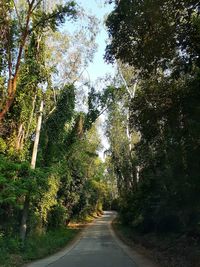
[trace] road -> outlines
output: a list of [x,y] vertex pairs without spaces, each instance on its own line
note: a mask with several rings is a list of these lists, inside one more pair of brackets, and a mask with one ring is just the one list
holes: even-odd
[[93,223],[88,225],[74,241],[71,245],[57,253],[49,257],[31,263],[25,266],[28,267],[93,267],[159,267],[159,266],[134,250],[126,245],[121,241],[116,236],[112,229],[111,224],[112,220],[116,217],[116,213],[112,212],[104,212],[104,214],[101,218],[95,219]]
[[137,267],[133,261],[123,250],[117,243],[110,230],[110,224],[114,217],[114,213],[110,212],[105,212],[103,217],[96,219],[93,224],[86,228],[83,233],[81,238],[77,244],[69,251],[62,257],[54,262],[47,265],[50,267]]

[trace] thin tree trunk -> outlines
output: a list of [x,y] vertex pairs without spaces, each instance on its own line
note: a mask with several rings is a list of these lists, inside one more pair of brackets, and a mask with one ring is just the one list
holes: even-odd
[[8,94],[7,99],[5,104],[0,113],[0,120],[1,122],[4,118],[6,114],[9,110],[14,100],[17,84],[17,79],[18,75],[15,76],[15,77],[9,80],[8,85],[8,90],[7,88]]
[[[137,81],[134,83],[133,90],[130,89],[124,77],[119,65],[118,66],[118,70],[125,87],[127,92],[129,95],[131,102],[135,97],[137,86]],[[129,142],[129,152],[130,162],[132,166],[131,158],[132,160],[132,136],[129,125],[130,114],[130,110],[128,106],[127,115],[127,119],[126,132],[127,138]],[[136,186],[138,181],[139,181],[139,173],[140,167],[138,166],[136,166],[135,172],[136,170],[136,175],[135,175],[131,172],[130,171],[131,180],[133,181],[134,185],[135,186]]]
[[131,153],[132,149],[132,145],[131,140],[132,142],[131,138],[132,139],[129,125],[130,116],[129,112],[130,114],[130,110],[128,108],[127,115],[127,123],[126,128],[127,138],[129,142],[129,153]]
[[[40,133],[41,129],[42,119],[43,107],[44,105],[42,100],[41,102],[38,120],[37,124],[36,133],[33,150],[31,164],[31,168],[34,169],[35,169],[36,164],[37,154],[39,142]],[[24,206],[22,216],[20,231],[20,235],[23,245],[25,240],[26,235],[27,227],[28,214],[30,202],[30,196],[28,192],[27,195],[25,197]]]
[[38,147],[40,135],[42,120],[43,107],[44,105],[43,101],[41,101],[40,109],[39,114],[38,120],[37,124],[36,133],[34,144],[31,163],[31,168],[34,169],[35,169],[36,162],[37,156]]
[[35,106],[36,102],[37,94],[35,93],[32,103],[32,108],[29,120],[27,130],[25,134],[25,130],[23,128],[23,123],[21,123],[19,127],[17,139],[16,144],[16,150],[22,150],[24,145],[24,141],[25,143],[29,135],[30,127],[33,119],[34,109],[35,111]]
[[16,143],[16,150],[21,150],[22,146],[23,139],[24,133],[23,127],[23,123],[21,123],[19,127],[18,132]]

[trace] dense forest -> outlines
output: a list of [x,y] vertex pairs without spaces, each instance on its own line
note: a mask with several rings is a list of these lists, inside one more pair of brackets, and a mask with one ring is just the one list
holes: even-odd
[[[73,1],[68,1],[64,4],[59,1],[45,1],[37,0],[25,1],[21,0],[17,1],[3,0],[0,5],[0,145],[0,258],[3,262],[9,252],[16,254],[21,250],[27,249],[29,237],[39,236],[67,225],[72,218],[77,220],[95,212],[100,212],[105,201],[109,206],[110,193],[108,179],[105,173],[105,164],[98,155],[98,151],[101,147],[101,141],[97,129],[99,114],[92,111],[95,94],[91,87],[81,74],[93,57],[96,50],[95,36],[98,30],[96,18],[88,14]],[[87,99],[86,104],[80,104],[83,98]],[[80,87],[84,87],[87,92],[81,92]],[[73,32],[67,29],[73,25]],[[84,106],[86,106],[87,112],[83,112]],[[7,266],[13,265],[9,260]]]
[[[195,0],[150,0],[139,1],[135,0],[107,1],[115,8],[108,16],[105,23],[110,37],[105,53],[105,61],[118,66],[115,78],[101,81],[103,89],[94,88],[81,74],[92,60],[96,49],[95,39],[98,31],[98,20],[73,1],[64,1],[20,0],[1,0],[0,6],[0,244],[8,244],[0,250],[4,253],[14,250],[25,250],[27,238],[65,226],[74,218],[82,218],[92,213],[111,208],[118,210],[120,221],[142,235],[149,233],[169,235],[173,233],[195,240],[199,245],[200,229],[200,89],[200,3]],[[106,160],[102,161],[97,152],[101,149],[101,141],[98,130],[98,119],[102,113],[106,114],[105,134],[109,142],[109,148],[105,152]],[[75,32],[67,31],[67,27],[72,27]],[[179,266],[196,266],[187,264]]]
[[[133,1],[123,0],[121,1],[112,1],[115,5],[113,12],[108,16],[106,23],[110,37],[110,42],[107,46],[105,58],[108,62],[117,62],[119,73],[124,86],[116,88],[115,97],[112,105],[108,109],[108,115],[107,132],[110,144],[110,162],[118,184],[120,215],[122,222],[143,235],[150,233],[155,233],[161,236],[164,244],[164,236],[168,237],[168,245],[164,249],[162,243],[157,242],[157,246],[161,246],[162,254],[174,249],[171,258],[181,253],[182,262],[177,263],[168,262],[160,266],[200,266],[195,260],[199,254],[199,250],[195,253],[199,247],[200,199],[200,92],[200,8],[199,1],[191,0],[178,1],[174,0]],[[173,244],[169,242],[169,236],[180,237]],[[190,253],[188,247],[194,252],[191,256],[190,262],[185,259]],[[184,243],[180,249],[179,245],[180,242]],[[154,246],[150,243],[150,248]]]
[[107,25],[112,42],[107,46],[106,57],[108,61],[118,60],[119,68],[126,82],[124,91],[109,110],[109,116],[108,133],[111,145],[111,157],[117,179],[119,184],[122,209],[124,219],[141,227],[146,231],[155,230],[167,230],[183,229],[189,231],[198,231],[200,203],[199,199],[200,179],[200,142],[200,111],[199,107],[200,93],[199,89],[200,83],[199,69],[200,65],[200,6],[198,1],[164,1],[120,1],[107,19]]

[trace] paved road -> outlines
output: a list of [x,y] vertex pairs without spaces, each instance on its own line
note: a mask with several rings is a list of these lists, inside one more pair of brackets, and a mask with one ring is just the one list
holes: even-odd
[[81,238],[77,244],[69,251],[64,256],[52,263],[48,264],[49,267],[137,267],[133,261],[124,251],[117,243],[110,230],[110,223],[114,217],[114,213],[110,212],[105,212],[104,216],[95,220],[95,222],[85,229]]

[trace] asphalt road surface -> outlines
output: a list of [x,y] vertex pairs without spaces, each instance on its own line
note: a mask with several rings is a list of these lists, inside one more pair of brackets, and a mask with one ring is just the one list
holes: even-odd
[[110,228],[110,224],[114,217],[115,216],[113,212],[105,212],[103,217],[97,219],[88,227],[84,230],[81,238],[78,243],[74,244],[76,245],[62,257],[52,263],[48,264],[49,267],[137,267],[131,258],[124,251],[118,244],[112,234]]

